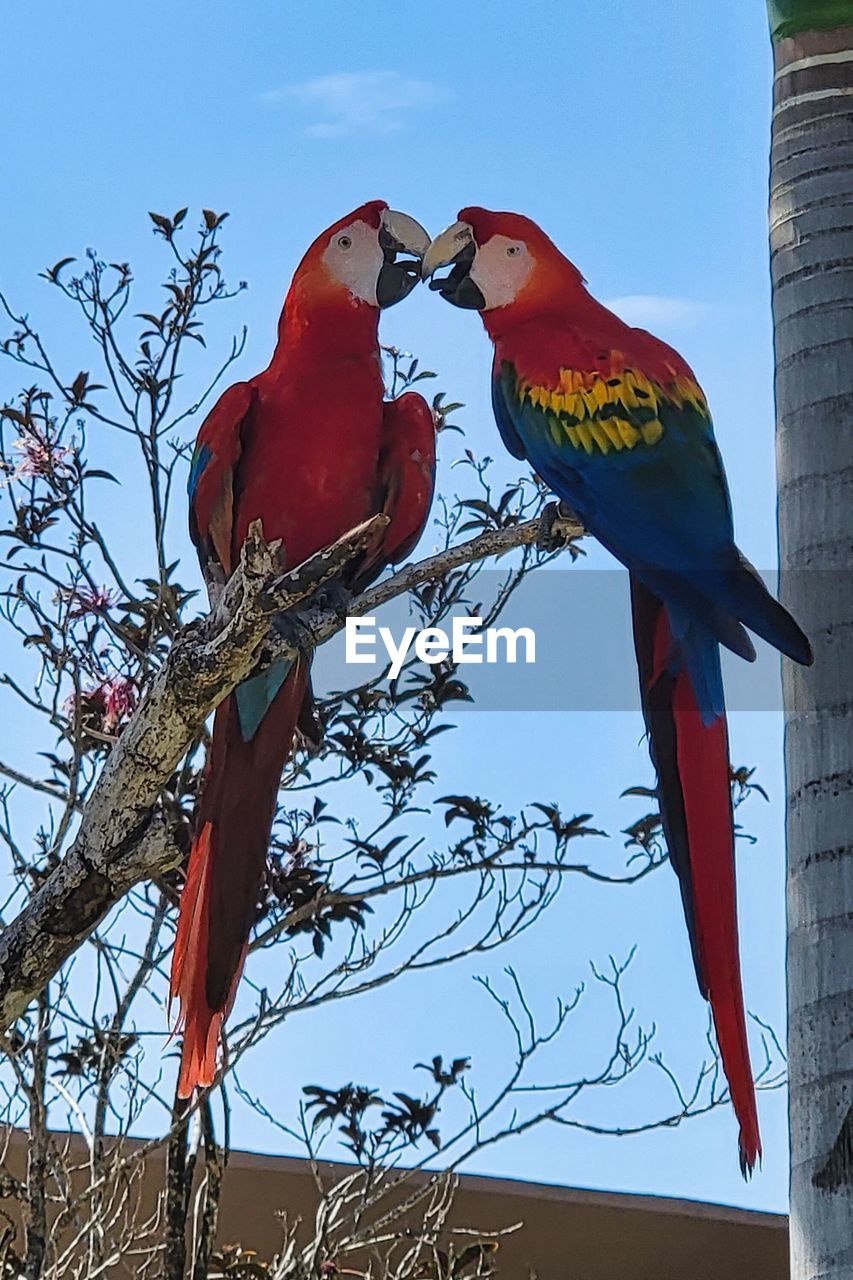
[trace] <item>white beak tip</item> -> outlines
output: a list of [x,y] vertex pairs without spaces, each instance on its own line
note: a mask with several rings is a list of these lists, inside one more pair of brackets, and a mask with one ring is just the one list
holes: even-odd
[[409,215],[395,210],[386,209],[382,216],[382,225],[406,251],[422,259],[430,246],[430,237],[424,227]]

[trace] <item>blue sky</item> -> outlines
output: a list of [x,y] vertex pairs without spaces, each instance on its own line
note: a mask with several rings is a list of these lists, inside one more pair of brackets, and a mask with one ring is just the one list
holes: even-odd
[[[94,0],[83,9],[49,0],[38,6],[5,7],[0,32],[9,64],[27,68],[2,106],[0,282],[12,300],[54,325],[55,345],[66,341],[37,271],[92,244],[107,258],[129,258],[152,283],[161,263],[145,211],[205,206],[232,212],[225,242],[229,275],[251,285],[218,324],[250,327],[239,373],[250,374],[267,362],[282,298],[295,262],[318,230],[367,198],[383,197],[436,231],[469,203],[522,210],[540,221],[586,274],[594,292],[683,350],[709,395],[731,483],[740,544],[755,564],[771,567],[775,556],[771,343],[766,237],[770,56],[763,5],[667,0],[542,0],[536,6],[380,3],[150,3],[129,7]],[[586,975],[588,961],[639,946],[630,993],[670,1057],[687,1068],[700,1059],[706,1012],[695,991],[674,881],[660,876],[626,896],[566,894],[537,934],[515,950],[511,959],[543,1002]],[[616,1142],[541,1131],[489,1153],[477,1169],[531,1179],[713,1199],[760,1208],[784,1208],[787,1182],[784,1098],[779,1094],[761,1099],[766,1168],[747,1187],[737,1173],[734,1121],[722,1113],[672,1132]],[[470,715],[442,758],[455,787],[501,795],[509,809],[539,796],[558,796],[568,810],[592,809],[612,831],[633,817],[615,798],[622,786],[649,776],[638,717],[629,714],[513,715]],[[395,1026],[394,1046],[364,1035],[352,1005],[336,1009],[303,1048],[278,1040],[257,1054],[259,1076],[294,1084],[328,1075],[330,1045],[341,1059],[335,1078],[376,1079],[394,1063],[405,1069],[444,1038],[468,1054],[473,1026],[490,1053],[500,1043],[478,989],[461,969],[419,981],[418,995],[436,1021],[425,1045],[410,995],[371,1007],[375,1026]],[[740,879],[745,981],[749,1006],[781,1029],[784,1017],[781,715],[768,712],[733,716],[732,757],[757,765],[772,804],[752,803],[747,821],[760,843],[740,852]],[[475,452],[499,452],[487,398],[488,347],[474,316],[454,312],[424,290],[384,318],[384,338],[416,352],[466,410],[458,417]],[[246,1118],[237,1144],[279,1150],[280,1138]]]

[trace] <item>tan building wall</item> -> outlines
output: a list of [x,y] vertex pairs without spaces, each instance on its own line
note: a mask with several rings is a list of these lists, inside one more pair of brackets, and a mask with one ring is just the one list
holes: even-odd
[[[499,1255],[499,1280],[686,1280],[786,1280],[788,1273],[787,1217],[672,1199],[596,1192],[477,1176],[462,1176],[451,1218],[452,1223],[487,1233],[522,1222],[522,1229],[502,1239]],[[223,1183],[219,1244],[239,1243],[269,1260],[281,1246],[280,1212],[311,1223],[315,1212],[315,1187],[304,1160],[236,1152],[231,1155]],[[165,1153],[161,1147],[147,1157],[142,1200],[150,1211],[164,1185]],[[13,1133],[5,1167],[19,1176],[25,1174],[26,1137],[19,1131]],[[348,1171],[345,1165],[324,1165],[328,1180]],[[70,1148],[85,1161],[85,1149],[78,1138],[71,1138]],[[11,1201],[1,1206],[17,1217]],[[121,1266],[122,1277],[133,1272]]]
[[[544,1280],[786,1280],[788,1269],[787,1217],[678,1200],[585,1191],[475,1176],[463,1176],[452,1220],[482,1230],[495,1230],[522,1220],[524,1229],[504,1239],[500,1251],[501,1280],[528,1280],[531,1271]],[[248,1240],[265,1257],[274,1253],[280,1241],[276,1209],[309,1216],[313,1213],[312,1185],[302,1161],[234,1153],[224,1181],[220,1241]]]

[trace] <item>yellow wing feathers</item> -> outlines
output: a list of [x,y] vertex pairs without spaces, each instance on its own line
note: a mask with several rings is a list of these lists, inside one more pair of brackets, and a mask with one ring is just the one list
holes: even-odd
[[706,419],[708,411],[704,395],[696,382],[672,369],[670,377],[663,381],[653,380],[638,370],[627,368],[607,374],[601,370],[587,371],[560,369],[559,386],[548,387],[517,379],[515,390],[521,408],[527,402],[547,414],[547,429],[555,445],[568,444],[589,454],[631,450],[640,443],[653,446],[664,436],[664,427],[659,416],[662,405],[692,409]]

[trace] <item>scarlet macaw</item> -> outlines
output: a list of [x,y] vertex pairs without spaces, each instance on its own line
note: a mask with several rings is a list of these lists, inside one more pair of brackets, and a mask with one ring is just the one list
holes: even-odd
[[[429,406],[414,392],[385,403],[378,339],[379,310],[404,298],[417,282],[429,236],[413,219],[373,200],[345,216],[316,239],[298,266],[285,301],[273,359],[264,372],[225,391],[200,428],[189,479],[190,529],[208,585],[214,592],[234,570],[251,522],[261,519],[266,540],[282,539],[288,566],[298,565],[374,514],[385,512],[390,518],[380,544],[366,552],[347,574],[345,585],[358,590],[388,563],[404,557],[419,539],[431,504],[435,466],[434,422]],[[308,663],[303,658],[290,665],[282,661],[245,680],[218,708],[180,912],[171,972],[171,995],[178,998],[184,1034],[178,1093],[183,1098],[213,1082],[221,1027],[233,1001],[256,911],[281,776],[310,690]]]
[[635,641],[643,710],[656,774],[662,824],[680,887],[700,990],[710,1002],[721,1056],[740,1128],[741,1171],[752,1171],[761,1149],[739,969],[730,765],[720,660],[720,643],[750,661],[756,656],[746,626],[800,664],[813,661],[808,640],[735,546],[728,488],[706,401],[693,373],[679,354],[649,333],[629,326],[589,295],[581,274],[536,224],[526,217],[471,207],[430,245],[423,264],[424,279],[451,265],[448,276],[430,282],[451,304],[479,310],[494,347],[492,400],[499,431],[511,455],[525,459],[602,544],[629,569]]

